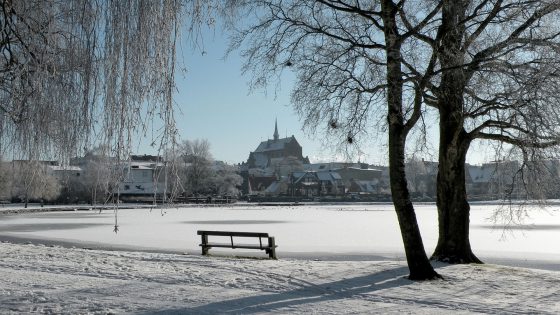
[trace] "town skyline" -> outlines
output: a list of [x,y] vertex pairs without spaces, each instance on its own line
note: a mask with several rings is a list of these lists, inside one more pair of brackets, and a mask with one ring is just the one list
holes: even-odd
[[[250,152],[255,150],[260,142],[273,138],[274,124],[277,120],[280,137],[289,137],[293,135],[302,146],[304,156],[308,156],[311,162],[364,162],[377,165],[387,165],[386,134],[378,134],[378,138],[360,146],[361,155],[348,155],[344,152],[337,151],[336,146],[323,143],[325,138],[320,127],[314,136],[302,130],[302,124],[290,104],[290,94],[295,78],[292,73],[287,73],[282,77],[278,87],[272,86],[265,91],[261,89],[251,90],[247,83],[251,76],[242,74],[242,60],[237,50],[224,57],[227,50],[227,38],[217,29],[206,31],[204,47],[192,48],[183,43],[179,53],[176,78],[177,87],[175,95],[177,126],[181,140],[207,139],[210,144],[210,151],[214,159],[233,164],[246,162]],[[493,151],[488,145],[474,145],[470,148],[467,161],[472,164],[480,164],[494,160]],[[151,140],[149,136],[138,140],[139,144],[133,151],[137,154],[157,154],[157,148],[149,147]],[[437,143],[431,143],[429,152],[417,154],[417,157],[429,160],[437,160]],[[430,130],[429,138],[433,141],[438,137],[437,130]]]

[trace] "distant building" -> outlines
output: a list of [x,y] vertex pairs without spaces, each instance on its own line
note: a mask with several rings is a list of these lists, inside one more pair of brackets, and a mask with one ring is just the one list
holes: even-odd
[[264,175],[260,176],[249,176],[247,180],[248,180],[248,194],[251,195],[264,195],[269,187],[274,184],[277,180],[276,176],[269,176]]
[[144,196],[163,195],[165,188],[164,163],[158,162],[152,162],[143,160],[137,161],[134,160],[121,165],[123,173],[123,180],[118,185],[119,189],[118,191],[121,196],[126,195]]
[[290,194],[293,196],[298,196],[311,197],[318,196],[320,191],[320,184],[319,179],[317,176],[317,172],[309,171],[303,172],[294,172],[291,177]]
[[406,176],[407,178],[409,191],[413,199],[422,198],[419,200],[429,200],[436,197],[438,166],[438,162],[431,161],[427,161],[423,159],[412,159],[405,164]]
[[479,165],[466,165],[467,172],[466,183],[467,192],[471,197],[489,200],[502,198],[509,194],[518,195],[520,187],[516,187],[515,182],[515,177],[521,166],[518,161],[495,161]]
[[354,167],[347,167],[336,170],[341,176],[343,180],[352,180],[375,181],[380,181],[382,174],[382,170],[372,169],[368,168],[366,164],[366,167],[362,167],[358,168]]
[[82,175],[83,177],[83,169],[78,166],[63,166],[47,165],[47,171],[57,179],[61,183],[67,183],[79,180]]
[[136,162],[150,162],[159,163],[163,162],[163,158],[160,156],[149,155],[143,154],[145,155],[131,155],[130,160]]
[[283,138],[279,138],[279,135],[277,126],[277,122],[275,122],[275,128],[273,136],[273,139],[269,139],[260,143],[255,151],[251,152],[250,153],[247,163],[248,169],[257,168],[264,169],[273,166],[274,162],[279,162],[284,159],[291,157],[293,157],[304,164],[308,164],[310,159],[302,157],[302,148],[294,136]]
[[293,196],[304,196],[308,197],[321,196],[336,196],[345,194],[345,187],[340,176],[337,172],[328,170],[330,171],[312,171],[296,172],[292,173],[290,179],[291,179],[290,192]]
[[359,168],[353,167],[346,167],[335,171],[340,175],[340,177],[346,188],[346,193],[354,193],[368,195],[376,194],[382,192],[383,189],[382,184],[382,171],[377,169],[370,169],[366,164]]
[[[244,180],[242,188],[244,194],[248,194],[263,193],[270,184],[266,185],[273,178],[279,179],[287,176],[293,172],[303,170],[303,164],[309,164],[309,157],[303,157],[302,152],[302,148],[294,136],[284,138],[280,138],[278,130],[277,121],[275,122],[273,138],[262,142],[257,146],[256,150],[250,153],[247,162],[240,167],[241,174]],[[274,189],[275,193],[280,189]],[[281,185],[285,188],[286,185]]]

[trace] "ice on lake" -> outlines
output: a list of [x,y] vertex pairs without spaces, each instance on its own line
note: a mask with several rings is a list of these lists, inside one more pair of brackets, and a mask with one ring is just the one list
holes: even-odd
[[[404,259],[404,252],[395,212],[391,204],[313,204],[294,206],[266,206],[240,203],[232,206],[190,206],[178,208],[118,210],[116,217],[114,210],[55,212],[4,215],[0,217],[0,238],[26,240],[38,242],[111,249],[135,249],[195,254],[200,254],[198,230],[222,230],[266,232],[276,238],[278,257],[299,257],[329,259],[343,258],[370,259],[377,257],[392,259]],[[530,216],[520,225],[515,225],[505,231],[504,226],[494,224],[490,218],[499,205],[475,204],[471,206],[471,222],[470,239],[473,250],[483,260],[503,263],[510,260],[516,260],[520,266],[537,260],[541,264],[560,260],[560,244],[556,241],[560,235],[560,214],[557,207],[530,210]],[[437,212],[434,204],[420,204],[415,206],[427,254],[432,253],[437,241]],[[115,221],[119,228],[118,234],[113,232]],[[232,255],[238,252],[229,250]]]

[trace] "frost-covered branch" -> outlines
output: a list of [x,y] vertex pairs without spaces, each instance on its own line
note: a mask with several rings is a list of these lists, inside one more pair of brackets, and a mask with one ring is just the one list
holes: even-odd
[[13,1],[1,0],[0,5],[0,104],[0,142],[5,153],[18,157],[36,159],[48,157],[64,161],[98,144],[106,144],[112,155],[127,158],[132,140],[146,133],[147,127],[154,119],[161,119],[163,128],[158,136],[162,142],[169,142],[174,133],[174,105],[176,49],[184,25],[187,33],[198,42],[197,31],[210,23],[209,12],[217,9],[214,1],[184,0],[167,0],[145,1],[138,0],[106,1],[78,0],[74,1],[46,0]]

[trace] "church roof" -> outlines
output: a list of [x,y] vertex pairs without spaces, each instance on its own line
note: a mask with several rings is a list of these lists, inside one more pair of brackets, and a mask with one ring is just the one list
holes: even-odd
[[254,150],[255,153],[262,152],[281,150],[283,150],[287,144],[291,142],[292,141],[297,141],[294,136],[291,137],[278,139],[278,140],[269,140],[261,142],[255,151]]
[[257,152],[255,151],[252,155],[253,159],[254,157],[254,162],[255,166],[262,168],[266,168],[268,165],[268,157],[264,154],[261,152]]

